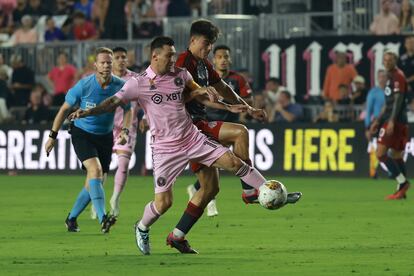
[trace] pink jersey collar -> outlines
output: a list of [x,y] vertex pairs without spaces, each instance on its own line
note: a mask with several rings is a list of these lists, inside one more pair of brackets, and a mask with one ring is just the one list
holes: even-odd
[[156,75],[157,76],[155,72],[154,72],[150,66],[148,66],[146,70],[147,76],[151,79],[155,79]]

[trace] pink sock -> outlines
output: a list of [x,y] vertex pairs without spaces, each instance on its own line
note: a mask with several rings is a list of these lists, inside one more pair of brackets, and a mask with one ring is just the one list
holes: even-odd
[[257,189],[263,184],[266,180],[255,168],[250,166],[243,162],[242,165],[236,173],[236,176],[239,176],[241,180],[242,180],[247,184]]
[[118,154],[118,166],[114,179],[114,193],[118,193],[122,192],[123,189],[127,180],[127,179],[129,171],[128,165],[129,166],[130,157],[128,155],[124,154],[120,154],[119,156]]
[[160,214],[156,208],[154,202],[155,201],[150,201],[145,207],[142,219],[141,220],[139,223],[139,226],[145,226],[142,228],[148,228],[146,229],[140,229],[143,230],[147,230],[151,225],[157,221],[160,216]]

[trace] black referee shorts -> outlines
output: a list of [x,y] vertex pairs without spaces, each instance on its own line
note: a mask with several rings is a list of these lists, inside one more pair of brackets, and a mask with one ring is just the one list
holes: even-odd
[[[78,158],[82,162],[86,160],[97,156],[102,166],[103,173],[108,173],[111,160],[113,143],[113,136],[112,132],[102,135],[98,135],[89,133],[75,126],[72,126],[71,133],[73,146]],[[82,169],[86,169],[82,163]]]

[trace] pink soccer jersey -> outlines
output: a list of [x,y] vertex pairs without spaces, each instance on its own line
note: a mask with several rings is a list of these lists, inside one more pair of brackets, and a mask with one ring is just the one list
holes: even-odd
[[192,122],[187,112],[182,98],[182,94],[186,83],[192,79],[191,75],[184,69],[175,67],[173,72],[158,77],[149,66],[146,71],[135,77],[130,78],[121,90],[115,96],[119,98],[125,103],[137,101],[144,110],[149,125],[152,138],[152,145],[157,148],[162,148],[167,149],[172,145],[182,144],[187,138],[185,135],[194,130],[198,131]]
[[155,193],[165,192],[171,189],[176,179],[184,169],[189,161],[198,162],[207,166],[211,166],[214,162],[229,150],[229,149],[210,139],[199,131],[193,123],[190,116],[186,110],[182,94],[186,83],[192,79],[191,75],[184,69],[175,67],[173,72],[158,77],[149,66],[146,71],[138,76],[131,78],[115,96],[119,98],[126,103],[133,101],[138,101],[139,105],[144,109],[152,136],[151,145],[153,150],[154,178]]
[[[129,152],[133,152],[135,148],[136,139],[138,123],[137,112],[139,107],[136,101],[132,102],[131,101],[132,121],[129,133],[129,138],[126,144],[122,145],[118,144],[118,138],[120,134],[123,127],[123,121],[124,111],[120,106],[116,109],[114,117],[114,128],[113,133],[114,143],[113,150],[121,150]],[[127,82],[131,77],[138,76],[138,74],[132,71],[127,70],[127,74],[121,78]]]

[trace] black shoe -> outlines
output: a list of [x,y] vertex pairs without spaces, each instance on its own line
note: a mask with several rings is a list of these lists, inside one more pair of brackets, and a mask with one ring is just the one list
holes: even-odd
[[178,238],[174,237],[173,233],[171,233],[167,236],[166,243],[166,244],[172,247],[172,248],[176,248],[180,253],[187,254],[198,254],[198,252],[192,248],[191,247],[188,242],[188,241],[183,238]]
[[287,198],[286,204],[294,204],[299,201],[302,196],[302,193],[300,192],[291,192],[293,193],[288,193]]
[[77,223],[76,218],[73,218],[69,219],[69,217],[70,213],[69,213],[65,221],[65,224],[67,228],[68,232],[79,232],[80,230]]
[[111,226],[113,226],[116,222],[116,217],[111,215],[109,213],[105,215],[104,216],[101,225],[102,226],[101,229],[103,233],[109,233]]

